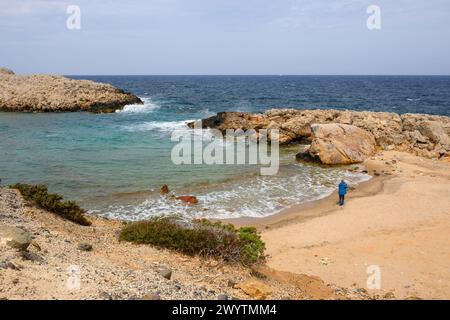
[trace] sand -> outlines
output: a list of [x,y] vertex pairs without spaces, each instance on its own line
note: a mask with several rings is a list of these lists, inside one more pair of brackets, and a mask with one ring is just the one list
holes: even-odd
[[[327,283],[345,288],[365,288],[372,297],[394,297],[398,299],[416,298],[429,299],[450,299],[450,163],[444,161],[423,159],[409,154],[394,152],[384,152],[369,160],[364,164],[370,173],[381,174],[370,181],[360,185],[348,195],[345,207],[338,207],[336,194],[322,200],[294,207],[278,215],[262,219],[248,219],[239,223],[255,225],[261,230],[263,238],[267,244],[268,266],[280,271],[318,276]],[[380,289],[372,289],[367,286],[368,274],[368,266],[378,266],[381,278]]]

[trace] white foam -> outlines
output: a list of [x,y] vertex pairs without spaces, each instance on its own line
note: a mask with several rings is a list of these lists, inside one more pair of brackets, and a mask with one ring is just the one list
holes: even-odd
[[196,194],[200,204],[196,206],[190,206],[166,196],[152,197],[137,205],[112,206],[102,213],[108,217],[134,221],[143,220],[156,216],[171,215],[175,214],[187,218],[216,218],[221,219],[245,217],[252,217],[259,218],[275,214],[292,205],[321,199],[331,194],[335,189],[340,180],[343,178],[352,185],[371,179],[369,175],[338,170],[331,172],[318,172],[287,177],[258,177],[249,181],[244,185],[240,183],[233,183],[224,189],[198,193]]
[[180,121],[166,121],[168,122],[160,121],[153,121],[124,126],[120,128],[127,131],[135,132],[158,131],[166,133],[170,133],[175,130],[189,130],[187,123],[191,122],[196,120],[184,120]]
[[156,109],[160,108],[161,107],[153,102],[152,102],[151,98],[141,98],[144,104],[133,104],[124,106],[122,110],[116,110],[116,113],[148,113],[152,112]]

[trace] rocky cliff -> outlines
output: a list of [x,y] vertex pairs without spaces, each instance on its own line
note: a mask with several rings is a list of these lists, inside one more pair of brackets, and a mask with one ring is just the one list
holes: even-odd
[[377,149],[384,150],[393,150],[404,151],[428,158],[440,158],[450,155],[450,118],[445,116],[439,116],[419,114],[401,114],[382,112],[371,112],[367,111],[361,112],[345,110],[305,110],[283,109],[271,109],[262,114],[257,114],[237,112],[223,112],[202,121],[203,128],[213,128],[218,129],[225,133],[225,129],[241,129],[245,130],[252,129],[278,129],[280,134],[280,144],[286,144],[301,140],[313,141],[313,134],[311,126],[315,124],[327,124],[334,123],[354,126],[373,134]]
[[104,113],[112,112],[123,107],[128,104],[141,104],[142,102],[138,97],[130,93],[125,92],[108,84],[98,83],[86,80],[74,80],[62,76],[48,75],[39,75],[23,76],[15,75],[13,71],[5,68],[0,68],[0,111],[25,112],[63,112],[84,111]]

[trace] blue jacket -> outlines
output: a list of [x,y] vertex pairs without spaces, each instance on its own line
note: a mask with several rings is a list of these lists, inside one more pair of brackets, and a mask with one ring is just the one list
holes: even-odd
[[345,182],[341,182],[339,185],[339,195],[346,195],[347,193],[347,187],[348,187],[346,183]]

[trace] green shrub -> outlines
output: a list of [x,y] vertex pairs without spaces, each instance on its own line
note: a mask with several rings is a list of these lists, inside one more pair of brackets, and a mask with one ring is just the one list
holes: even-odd
[[88,226],[92,224],[85,216],[85,211],[72,201],[62,201],[63,197],[57,194],[49,194],[47,186],[43,185],[16,184],[9,187],[19,190],[26,202],[30,205],[36,206],[58,215],[65,219],[84,226]]
[[261,239],[255,228],[244,228],[236,229],[232,224],[223,224],[219,222],[212,222],[205,219],[199,220],[195,220],[189,223],[180,221],[174,217],[158,217],[146,221],[131,223],[123,227],[120,234],[120,240],[143,244],[150,244],[156,246],[175,250],[187,254],[221,258],[227,261],[234,262],[239,262],[245,265],[250,265],[264,259],[265,244]]

